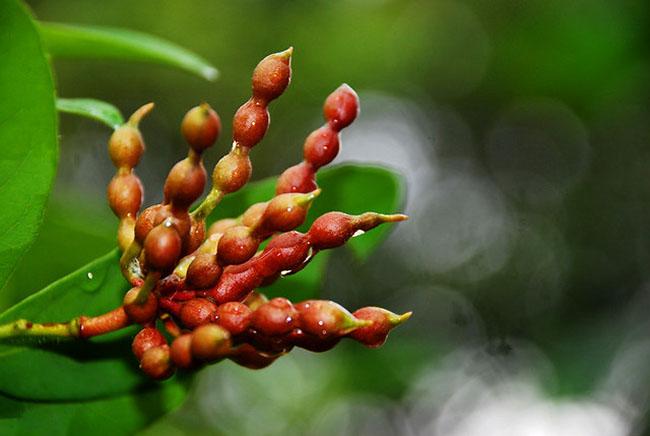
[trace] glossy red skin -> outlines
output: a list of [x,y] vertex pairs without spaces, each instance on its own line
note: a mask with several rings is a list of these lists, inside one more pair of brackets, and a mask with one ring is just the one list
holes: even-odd
[[215,285],[219,279],[223,271],[222,267],[218,263],[215,255],[207,253],[202,253],[197,255],[188,268],[186,276],[186,283],[190,288],[199,289],[206,289]]
[[284,298],[273,298],[268,302],[260,306],[252,315],[250,324],[250,328],[255,330],[265,336],[279,336],[287,334],[295,328],[297,324],[298,313],[296,309],[290,301]]
[[354,312],[354,316],[360,319],[374,321],[371,325],[357,329],[348,335],[369,348],[377,348],[384,344],[390,331],[394,326],[388,318],[389,314],[383,309],[375,307],[365,307]]
[[285,56],[280,56],[277,54],[271,54],[262,60],[256,67],[253,73],[252,82],[252,87],[253,95],[267,102],[267,103],[279,97],[285,90],[290,83],[291,73],[290,59]]
[[352,315],[348,311],[338,304],[331,301],[323,300],[308,300],[294,305],[299,314],[299,324],[300,328],[304,333],[315,336],[321,339],[330,339],[342,336],[341,331],[344,320]]
[[146,268],[155,271],[168,271],[175,267],[181,255],[182,245],[182,240],[175,228],[162,225],[158,225],[151,230],[145,239],[144,244],[144,250],[146,258]]
[[218,306],[214,322],[229,331],[234,337],[242,334],[249,328],[251,321],[252,311],[249,307],[242,303],[236,302],[229,302]]
[[191,350],[192,336],[191,334],[184,334],[173,340],[170,349],[170,357],[174,364],[179,368],[188,369],[194,366],[194,361]]
[[153,347],[165,345],[167,342],[164,336],[156,328],[150,327],[145,327],[136,334],[132,343],[132,350],[137,359],[141,361],[144,352]]
[[149,293],[146,302],[143,304],[134,303],[139,292],[140,288],[134,287],[125,294],[123,301],[123,305],[125,312],[130,320],[135,323],[144,324],[148,323],[154,320],[157,314],[158,304],[158,299],[153,292]]
[[323,110],[324,116],[333,129],[339,131],[353,122],[356,118],[359,112],[359,100],[355,91],[347,85],[343,84],[328,96],[324,104]]
[[142,204],[143,198],[143,187],[139,178],[132,172],[127,174],[118,174],[112,178],[107,188],[107,196],[109,204],[115,215],[121,218],[131,216],[135,217]]
[[175,274],[170,274],[157,282],[153,292],[161,296],[167,296],[172,294],[184,288],[185,286],[184,280]]
[[318,188],[315,179],[315,170],[313,166],[307,162],[302,162],[287,169],[279,176],[276,188],[276,194],[291,193],[306,193],[311,192]]
[[327,124],[311,133],[307,138],[303,146],[304,160],[313,166],[316,170],[332,162],[337,155],[340,148],[339,133]]
[[226,230],[222,237],[219,239],[217,253],[218,260],[221,265],[237,265],[245,262],[253,257],[257,251],[261,241],[251,233],[251,230],[245,226],[235,226]]
[[353,225],[353,217],[347,214],[340,212],[329,212],[316,219],[308,232],[309,239],[315,249],[327,249],[342,246],[347,240],[351,238],[357,229]]
[[227,218],[216,221],[210,226],[208,230],[207,235],[209,237],[217,233],[223,233],[231,227],[238,225],[237,219]]
[[273,363],[281,355],[269,355],[261,353],[251,345],[244,343],[237,347],[233,355],[232,354],[229,358],[239,365],[251,369],[261,369],[266,367]]
[[243,339],[246,343],[250,343],[254,348],[261,352],[269,354],[280,354],[288,352],[293,348],[293,344],[288,339],[287,335],[271,336],[264,335],[254,329],[249,329],[247,333],[243,335]]
[[220,134],[221,128],[221,121],[219,116],[213,109],[206,105],[200,105],[189,110],[184,117],[181,124],[181,131],[185,139],[196,153],[201,153],[214,144]]
[[213,321],[217,311],[217,306],[208,300],[201,298],[195,298],[184,303],[180,313],[180,321],[186,328],[191,329],[207,324]]
[[123,307],[121,306],[107,313],[94,317],[89,317],[83,316],[79,317],[79,337],[85,339],[118,330],[131,324],[132,322],[127,315]]
[[262,284],[266,278],[271,277],[285,270],[289,270],[302,264],[309,255],[309,246],[306,236],[298,232],[289,232],[275,236],[261,254],[240,265],[230,266],[225,269],[218,283],[207,293],[213,300],[220,304],[231,301],[241,301],[254,289]]
[[252,228],[256,227],[261,221],[265,211],[268,205],[268,202],[260,202],[252,205],[246,210],[242,216],[241,223],[245,226]]
[[144,352],[140,361],[140,369],[150,377],[156,380],[162,380],[168,378],[173,374],[174,370],[171,364],[169,346],[167,345],[160,346],[151,348]]
[[342,337],[338,336],[328,338],[324,338],[306,333],[301,329],[294,329],[287,337],[288,341],[295,346],[314,352],[325,352],[335,347],[340,341]]
[[269,125],[269,113],[267,107],[266,102],[260,99],[251,98],[238,109],[233,118],[233,140],[240,145],[247,148],[251,148],[260,142],[266,133]]
[[200,197],[204,190],[207,180],[207,173],[202,161],[193,162],[189,159],[185,159],[176,163],[172,168],[169,173],[164,186],[164,193],[165,203],[171,202],[177,207],[181,209],[188,209],[194,201]]
[[109,151],[109,155],[116,168],[133,168],[137,166],[141,157],[144,152],[145,146],[141,135],[138,129],[129,125],[123,125],[115,130],[110,138],[108,147]]

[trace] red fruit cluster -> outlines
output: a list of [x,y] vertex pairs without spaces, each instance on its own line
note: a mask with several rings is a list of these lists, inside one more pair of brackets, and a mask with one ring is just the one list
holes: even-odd
[[[331,211],[315,219],[306,233],[294,230],[306,221],[311,204],[320,193],[315,180],[317,170],[335,159],[340,147],[340,131],[353,122],[359,111],[358,97],[352,88],[344,84],[327,97],[323,111],[326,123],[308,136],[304,143],[304,161],[288,169],[279,177],[275,196],[268,201],[251,205],[241,216],[217,221],[206,231],[205,220],[224,196],[242,188],[251,176],[250,150],[262,140],[269,126],[268,105],[285,91],[290,81],[292,48],[266,57],[255,68],[252,79],[252,96],[233,116],[233,148],[213,167],[211,188],[205,198],[194,210],[189,210],[203,193],[208,179],[202,156],[217,140],[221,129],[221,119],[206,102],[190,109],[181,122],[181,132],[189,147],[188,154],[170,170],[163,189],[164,201],[139,212],[143,194],[142,186],[134,171],[144,151],[144,143],[138,127],[141,118],[151,110],[151,104],[139,108],[124,126],[118,128],[109,141],[109,154],[118,171],[108,187],[108,202],[120,221],[118,240],[122,251],[121,268],[132,287],[126,294],[120,307],[104,315],[77,318],[70,328],[78,337],[89,338],[137,323],[143,327],[133,340],[133,351],[143,371],[155,380],[170,377],[176,368],[189,369],[226,358],[248,368],[263,368],[294,347],[315,351],[327,351],[347,336],[369,347],[381,346],[391,329],[408,318],[410,313],[399,316],[382,308],[366,307],[351,313],[332,301],[310,300],[295,304],[284,298],[267,299],[257,289],[270,284],[282,276],[300,271],[322,250],[339,247],[350,239],[383,223],[402,221],[406,216],[369,212],[359,215]],[[268,243],[262,251],[260,245],[268,239]],[[166,334],[157,329],[163,325]]]

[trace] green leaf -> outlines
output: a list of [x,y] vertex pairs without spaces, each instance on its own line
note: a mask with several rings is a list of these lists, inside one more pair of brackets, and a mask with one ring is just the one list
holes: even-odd
[[124,123],[123,117],[118,108],[106,102],[94,99],[75,99],[57,98],[56,105],[58,111],[83,116],[103,123],[109,127],[115,129]]
[[0,6],[0,46],[2,50],[2,60],[0,64],[0,165],[0,203],[2,210],[0,217],[0,288],[4,285],[17,263],[36,237],[56,170],[58,153],[57,146],[57,124],[54,97],[54,88],[49,66],[42,48],[39,35],[27,11],[15,1],[1,1]]
[[98,434],[98,429],[101,429],[101,434],[131,434],[151,423],[157,418],[180,405],[186,395],[186,389],[178,384],[163,384],[151,389],[131,394],[93,401],[40,403],[22,401],[0,395],[0,434],[6,435],[47,434],[51,436],[77,434]]
[[[32,343],[0,344],[0,393],[21,399],[66,401],[113,396],[152,385],[138,370],[136,361],[130,354],[130,341],[136,329],[131,328],[85,342],[75,341],[36,345]],[[0,325],[23,317],[36,322],[65,321],[82,314],[95,315],[117,308],[128,286],[119,271],[118,252],[114,251],[47,287],[0,315]],[[342,210],[355,213],[376,209],[383,212],[394,212],[400,202],[401,184],[397,176],[386,170],[374,167],[344,166],[323,171],[319,179],[323,191],[310,213],[310,221],[327,210]],[[276,179],[267,179],[253,184],[242,192],[227,197],[219,207],[219,216],[238,216],[251,203],[272,198]],[[321,259],[296,275],[281,280],[283,295],[294,293],[293,299],[300,292],[315,292],[318,288],[326,260],[321,254],[315,259]],[[365,255],[378,244],[388,229],[379,228],[352,241],[361,255]],[[383,189],[377,196],[371,193],[377,188]],[[376,231],[378,236],[370,237]]]
[[93,26],[85,26],[54,23],[40,23],[40,30],[49,53],[56,58],[109,59],[117,59],[152,62],[177,68],[194,74],[211,81],[218,77],[218,70],[203,58],[175,44],[157,37],[139,32],[116,28]]

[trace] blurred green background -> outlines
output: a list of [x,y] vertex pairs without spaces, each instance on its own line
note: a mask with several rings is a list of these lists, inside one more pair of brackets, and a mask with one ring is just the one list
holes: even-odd
[[[222,76],[214,84],[164,67],[103,61],[55,61],[59,96],[104,98],[128,113],[147,100],[158,106],[142,127],[149,148],[138,171],[148,189],[145,204],[158,203],[167,169],[186,152],[177,126],[187,108],[206,100],[221,114],[225,128],[216,150],[209,154],[208,167],[227,149],[232,114],[249,95],[251,70],[264,55],[294,45],[292,85],[271,108],[272,125],[264,142],[253,154],[254,179],[276,174],[299,159],[304,136],[321,124],[321,104],[326,95],[344,81],[359,91],[363,109],[358,121],[343,133],[344,148],[336,162],[360,161],[384,165],[399,171],[407,180],[405,211],[411,216],[366,263],[360,264],[343,248],[333,256],[321,295],[352,308],[373,303],[398,311],[414,310],[414,318],[394,332],[385,347],[372,351],[347,343],[322,356],[296,351],[263,371],[254,372],[226,363],[202,371],[185,406],[145,430],[145,434],[263,434],[608,435],[644,434],[650,401],[650,230],[650,63],[649,2],[591,0],[461,1],[138,1],[93,2],[63,0],[28,2],[40,20],[125,27],[161,36],[201,54],[219,68]],[[55,189],[39,239],[0,298],[3,308],[109,250],[114,244],[115,221],[104,201],[105,186],[114,171],[105,152],[108,130],[85,119],[61,117],[61,160]]]

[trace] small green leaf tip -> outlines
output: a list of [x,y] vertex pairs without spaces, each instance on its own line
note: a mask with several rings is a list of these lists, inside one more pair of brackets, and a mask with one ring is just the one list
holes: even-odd
[[399,315],[392,313],[390,317],[389,318],[389,322],[394,326],[400,325],[401,324],[405,322],[411,317],[413,312],[409,311],[401,315]]
[[300,207],[309,207],[313,202],[320,194],[323,191],[319,188],[315,190],[306,194],[304,194],[298,197],[295,201],[296,204]]

